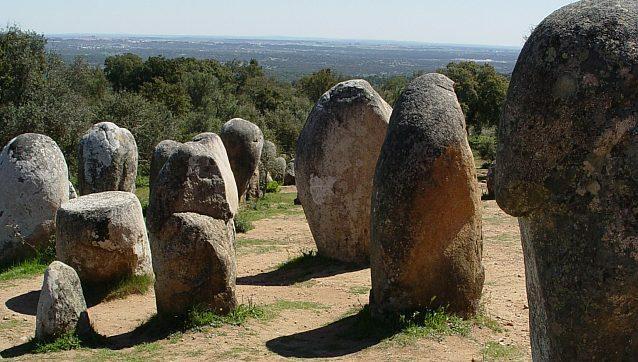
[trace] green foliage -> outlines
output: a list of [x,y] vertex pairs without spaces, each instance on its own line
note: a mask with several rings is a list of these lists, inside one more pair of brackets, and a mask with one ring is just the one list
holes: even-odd
[[496,157],[496,152],[497,142],[495,136],[483,135],[474,135],[470,136],[468,140],[473,151],[477,153],[481,159],[489,161],[493,161]]
[[51,341],[44,342],[33,339],[29,342],[28,349],[35,353],[49,353],[65,351],[78,349],[86,347],[95,347],[103,344],[107,341],[105,337],[97,333],[92,329],[85,335],[79,335],[74,332],[70,332],[59,337]]
[[321,96],[339,82],[346,80],[343,76],[333,73],[331,69],[321,69],[319,71],[303,77],[296,82],[296,87],[311,101],[315,103],[319,100]]
[[153,277],[150,275],[132,275],[121,280],[111,287],[104,298],[107,301],[117,299],[122,299],[130,295],[137,294],[144,294],[148,292],[152,286],[154,281]]
[[240,326],[250,319],[263,319],[267,313],[261,308],[249,303],[248,305],[244,304],[240,304],[236,309],[225,315],[220,314],[205,307],[195,307],[188,313],[185,324],[187,328],[191,329],[200,327],[209,326],[216,328],[226,325]]
[[5,106],[9,104],[22,105],[29,97],[29,93],[37,89],[42,80],[41,75],[46,70],[46,59],[44,49],[47,40],[41,35],[31,32],[24,32],[14,26],[12,26],[0,32],[0,106]]
[[342,332],[345,335],[351,336],[357,339],[377,338],[381,339],[385,339],[389,342],[403,345],[407,345],[421,338],[440,339],[445,336],[453,335],[468,336],[471,332],[472,323],[454,315],[446,313],[444,309],[426,310],[422,312],[417,312],[410,316],[400,316],[394,320],[390,320],[382,322],[373,319],[370,313],[369,306],[365,305],[361,310],[354,314],[354,322],[348,329]]
[[267,183],[266,188],[266,193],[277,193],[280,191],[280,187],[281,185],[276,181],[271,181]]
[[68,333],[48,343],[37,343],[34,352],[37,353],[48,353],[64,351],[78,349],[82,347],[82,340],[74,333]]
[[472,127],[478,135],[484,127],[495,126],[498,124],[509,84],[508,78],[498,73],[492,65],[488,64],[482,64],[467,62],[451,63],[444,68],[438,71],[447,76],[455,82],[455,89],[462,109],[466,117],[467,128]]
[[64,64],[57,55],[45,52],[46,39],[40,35],[11,27],[0,31],[0,147],[19,134],[30,132],[46,134],[55,140],[62,150],[73,174],[77,172],[76,158],[79,139],[95,122],[108,121],[129,129],[135,137],[140,155],[140,174],[147,174],[151,155],[156,144],[165,139],[184,141],[201,132],[218,132],[222,124],[234,117],[245,118],[258,125],[267,137],[277,144],[282,152],[293,155],[296,147],[296,140],[312,105],[306,95],[292,85],[267,77],[258,62],[229,62],[224,64],[214,60],[199,60],[191,58],[168,59],[160,56],[145,59],[133,54],[110,56],[105,61],[103,69],[89,66],[82,58],[76,58],[72,64]]
[[464,320],[457,316],[445,312],[444,308],[421,312],[416,312],[410,317],[401,316],[399,322],[401,333],[392,338],[397,342],[401,344],[406,344],[420,338],[428,338],[439,339],[445,336],[453,335],[468,336],[471,332],[472,322]]
[[234,221],[236,232],[241,233],[245,233],[255,228],[251,220],[247,217],[246,213],[242,210],[240,210],[237,214],[234,219]]

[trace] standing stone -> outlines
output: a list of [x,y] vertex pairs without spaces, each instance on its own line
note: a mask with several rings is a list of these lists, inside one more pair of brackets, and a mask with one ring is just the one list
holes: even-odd
[[375,167],[386,133],[392,109],[365,80],[351,80],[337,85],[322,96],[310,114],[297,142],[295,169],[298,194],[320,254],[334,259],[361,264],[369,264],[370,214],[370,200]]
[[262,196],[262,192],[259,184],[260,180],[260,167],[258,166],[255,170],[252,177],[249,181],[248,188],[245,196],[247,200],[259,200]]
[[87,312],[87,307],[78,275],[72,268],[59,261],[54,261],[46,270],[37,308],[36,321],[36,340],[43,342],[51,341],[68,333],[75,333],[79,335],[86,335],[91,329]]
[[280,184],[283,184],[286,171],[287,163],[284,157],[277,157],[272,161],[271,165],[271,169],[272,179]]
[[76,270],[83,283],[92,284],[116,282],[131,275],[152,275],[151,257],[149,244],[140,202],[134,194],[127,192],[111,191],[82,196],[63,204],[57,212],[56,253],[57,259],[67,264]]
[[13,138],[3,149],[0,156],[0,266],[12,264],[35,255],[36,251],[46,247],[55,233],[55,215],[60,205],[69,200],[69,191],[68,170],[63,154],[55,142],[47,136],[29,133]]
[[155,292],[158,313],[180,315],[186,313],[191,306],[205,305],[220,313],[228,313],[236,307],[237,303],[235,295],[236,273],[236,262],[234,242],[235,236],[233,219],[226,221],[195,213],[174,213],[165,223],[161,231],[153,237],[153,260],[157,277]]
[[149,184],[152,184],[166,162],[175,151],[181,144],[181,143],[171,140],[163,140],[156,146],[152,155],[150,168],[149,175]]
[[262,132],[258,126],[240,118],[236,118],[229,121],[223,125],[220,132],[220,136],[223,142],[227,152],[236,183],[240,199],[244,197],[250,181],[258,167],[264,142],[264,138]]
[[264,143],[261,156],[261,161],[264,165],[269,166],[272,161],[277,157],[277,149],[276,145],[272,142],[268,140],[265,140]]
[[174,213],[197,213],[222,220],[232,219],[238,210],[238,196],[234,178],[224,146],[220,138],[214,133],[200,135],[196,137],[198,141],[188,142],[179,146],[163,167],[155,182],[149,198],[149,207],[147,211],[147,221],[150,233],[159,230],[170,216]]
[[509,214],[519,217],[525,260],[532,354],[535,361],[634,360],[638,354],[638,200],[638,122],[638,3],[634,0],[581,1],[565,7],[548,17],[536,28],[523,49],[514,72],[500,125],[495,180],[497,202]]
[[287,163],[286,170],[284,178],[284,185],[288,186],[291,185],[295,185],[296,181],[295,182],[295,177],[294,160],[293,160]]
[[449,312],[466,317],[474,315],[478,310],[484,279],[482,262],[482,234],[480,193],[472,154],[466,136],[464,116],[457,100],[452,81],[441,74],[428,74],[418,78],[409,85],[397,101],[377,166],[372,197],[372,236],[370,245],[372,286],[370,299],[371,311],[377,319],[393,318],[400,314],[411,315],[414,311],[443,307]]
[[236,268],[234,240],[235,234],[233,218],[238,208],[237,188],[224,146],[220,138],[214,134],[206,134],[196,137],[199,142],[189,142],[179,146],[161,170],[151,191],[148,218],[153,264],[156,278],[155,289],[157,309],[159,314],[184,315],[194,306],[203,305],[223,314],[236,306],[235,290]]
[[84,195],[107,191],[119,191],[134,192],[137,172],[138,160],[137,146],[133,135],[127,130],[109,122],[103,122],[95,125],[81,138],[79,147],[78,178],[80,195]]

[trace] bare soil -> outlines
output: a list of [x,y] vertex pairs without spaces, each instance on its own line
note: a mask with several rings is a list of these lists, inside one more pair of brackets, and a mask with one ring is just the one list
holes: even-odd
[[[370,281],[369,269],[358,270],[338,264],[310,268],[306,270],[277,270],[279,264],[314,248],[313,239],[300,207],[294,215],[280,216],[255,222],[255,229],[238,237],[238,269],[237,292],[240,303],[259,305],[271,305],[276,302],[313,302],[298,308],[282,309],[275,318],[267,321],[251,320],[242,326],[207,327],[194,331],[169,335],[140,335],[131,332],[155,314],[154,292],[95,305],[89,308],[90,319],[98,332],[108,337],[108,347],[44,354],[24,354],[24,346],[34,334],[35,314],[42,277],[0,283],[0,354],[5,358],[14,356],[22,360],[271,360],[287,358],[331,358],[347,360],[386,360],[465,361],[489,359],[497,356],[484,352],[487,345],[505,346],[510,353],[500,358],[522,360],[530,360],[528,316],[523,259],[517,222],[499,209],[494,201],[484,201],[484,263],[486,274],[483,302],[486,314],[497,322],[501,332],[482,326],[474,326],[470,335],[412,339],[389,338],[382,340],[348,338],[353,322],[352,314],[367,304]],[[289,188],[283,192],[295,191]]]

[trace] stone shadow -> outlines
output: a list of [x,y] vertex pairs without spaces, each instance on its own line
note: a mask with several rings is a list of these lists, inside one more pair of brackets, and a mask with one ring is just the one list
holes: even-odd
[[[85,337],[80,338],[82,348],[119,350],[133,347],[141,344],[154,342],[160,340],[165,339],[175,332],[183,330],[183,322],[176,320],[161,318],[156,315],[132,331],[108,337],[100,335],[92,331]],[[5,358],[14,358],[34,353],[38,347],[37,341],[33,340],[28,341],[28,342],[0,351],[0,357]]]
[[274,286],[287,286],[317,278],[328,277],[344,273],[362,270],[368,268],[368,266],[346,263],[320,256],[314,253],[304,253],[302,256],[285,262],[274,270],[250,276],[237,277],[237,285]]
[[396,333],[396,329],[390,328],[381,328],[372,324],[373,322],[370,318],[368,309],[364,308],[361,312],[355,315],[345,317],[328,325],[320,327],[315,329],[273,339],[266,342],[266,346],[270,351],[287,358],[331,358],[347,356],[375,345]]
[[37,314],[37,307],[39,299],[40,294],[40,290],[34,290],[15,297],[9,299],[5,302],[5,306],[9,309],[17,313],[34,316]]

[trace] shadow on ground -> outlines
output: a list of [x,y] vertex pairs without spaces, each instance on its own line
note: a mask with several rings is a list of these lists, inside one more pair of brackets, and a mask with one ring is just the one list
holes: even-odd
[[251,276],[246,276],[237,278],[237,285],[274,286],[287,286],[317,278],[329,277],[334,275],[362,270],[367,268],[367,266],[345,263],[326,258],[312,253],[310,253],[289,261],[283,264],[274,270]]
[[9,309],[17,313],[34,316],[37,314],[37,307],[39,299],[40,294],[40,290],[34,290],[12,298],[7,300],[4,305]]
[[395,331],[391,329],[384,330],[370,326],[371,321],[367,315],[368,311],[364,309],[359,314],[345,317],[328,325],[315,329],[286,336],[279,337],[266,342],[267,349],[283,357],[292,358],[330,358],[346,356],[360,351],[372,346],[393,335]]
[[[164,319],[154,316],[146,322],[132,331],[118,335],[107,337],[94,334],[90,335],[88,339],[82,341],[81,347],[96,349],[102,349],[119,350],[133,347],[141,344],[154,342],[160,340],[165,339],[175,332],[182,330],[182,324],[171,320]],[[38,347],[37,343],[32,340],[22,344],[0,351],[1,358],[14,358],[34,353]]]

